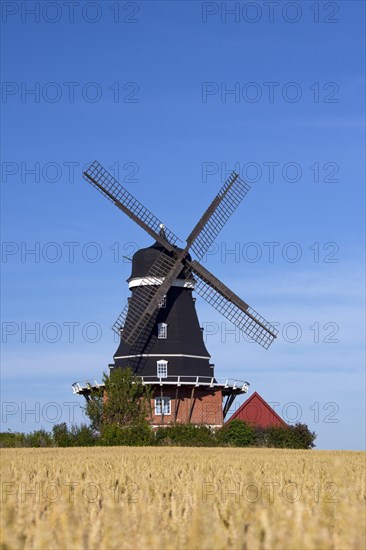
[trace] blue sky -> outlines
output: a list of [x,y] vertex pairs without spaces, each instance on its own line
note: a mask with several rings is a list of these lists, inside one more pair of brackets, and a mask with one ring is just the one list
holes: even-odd
[[317,448],[359,449],[364,447],[364,211],[364,2],[301,2],[276,4],[239,2],[103,2],[90,3],[2,2],[2,105],[2,369],[3,429],[28,431],[40,426],[51,429],[52,419],[81,421],[81,400],[71,393],[72,381],[100,377],[118,347],[109,328],[125,305],[130,264],[122,258],[151,243],[150,238],[81,179],[82,166],[96,158],[125,182],[125,186],[184,240],[225,179],[225,172],[235,168],[253,187],[205,259],[205,265],[272,323],[279,323],[280,337],[268,351],[225,332],[232,328],[199,298],[196,305],[217,374],[246,380],[288,420],[302,420],[318,433]]

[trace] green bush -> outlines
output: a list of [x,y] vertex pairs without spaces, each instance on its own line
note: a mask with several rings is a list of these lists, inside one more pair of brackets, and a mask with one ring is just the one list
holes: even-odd
[[297,423],[296,425],[292,427],[292,435],[294,444],[293,448],[310,449],[314,448],[315,446],[316,433],[310,430],[306,424]]
[[70,430],[65,422],[54,426],[52,430],[53,441],[55,446],[60,447],[83,446],[92,446],[98,443],[98,438],[92,428],[84,424],[77,426],[73,425]]
[[297,425],[285,427],[273,427],[268,429],[268,440],[267,445],[270,447],[300,449],[310,449],[315,446],[314,441],[316,437],[315,432],[310,431],[307,425],[299,423],[295,424]]
[[211,446],[215,445],[215,438],[213,432],[206,425],[180,424],[176,424],[176,425],[158,428],[155,433],[155,444],[160,445],[170,445],[193,446]]
[[26,447],[26,438],[25,434],[17,432],[0,432],[0,448],[11,448]]
[[139,425],[122,427],[117,424],[104,424],[101,432],[100,441],[100,445],[111,446],[149,446],[152,442],[153,433],[150,425],[141,424]]
[[93,446],[99,444],[99,439],[95,432],[91,427],[84,424],[79,425],[81,426],[72,426],[70,433],[74,446]]
[[52,435],[43,429],[40,429],[25,435],[25,446],[30,447],[49,447],[53,446],[53,442]]
[[254,446],[259,447],[268,447],[268,429],[261,427],[257,426],[253,426],[254,436]]
[[52,432],[54,444],[58,447],[68,447],[73,446],[73,437],[69,431],[66,423],[59,424],[53,425]]
[[234,420],[224,426],[216,432],[217,441],[223,444],[231,445],[241,447],[249,446],[254,445],[255,441],[255,433],[252,427],[243,421],[239,420]]

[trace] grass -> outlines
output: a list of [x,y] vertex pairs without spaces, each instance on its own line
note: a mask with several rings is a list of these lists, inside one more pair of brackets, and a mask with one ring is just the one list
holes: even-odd
[[278,450],[272,449],[198,448],[158,448],[99,447],[91,448],[7,449],[1,451],[2,526],[1,550],[36,549],[243,549],[365,549],[365,454],[358,452]]

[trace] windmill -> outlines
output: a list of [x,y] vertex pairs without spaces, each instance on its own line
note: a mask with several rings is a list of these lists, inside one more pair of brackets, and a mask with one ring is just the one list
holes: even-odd
[[[279,332],[242,299],[199,263],[225,224],[249,191],[250,186],[233,171],[189,235],[184,248],[178,246],[180,239],[134,197],[98,162],[94,161],[83,173],[84,179],[99,191],[154,239],[154,243],[149,247],[135,252],[132,261],[132,273],[127,282],[132,293],[126,306],[112,327],[121,340],[110,369],[131,367],[144,383],[153,386],[153,400],[151,410],[151,425],[194,422],[217,426],[221,425],[236,396],[248,391],[248,383],[235,380],[216,378],[199,324],[192,294],[193,290],[251,339],[267,350]],[[96,382],[73,383],[74,393],[88,397],[92,389],[101,385]],[[190,256],[190,250],[194,253],[195,259]]]

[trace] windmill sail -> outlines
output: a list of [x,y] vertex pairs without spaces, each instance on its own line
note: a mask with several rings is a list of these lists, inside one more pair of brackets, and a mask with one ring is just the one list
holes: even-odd
[[[153,214],[146,208],[132,195],[98,162],[94,160],[83,174],[84,179],[90,183],[132,219],[141,227],[147,231],[153,238],[159,242],[169,250],[173,250],[172,246],[181,240],[170,230]],[[161,233],[161,227],[164,227],[164,232],[166,239]]]
[[199,221],[187,239],[187,246],[191,247],[198,259],[201,259],[207,251],[232,214],[239,205],[250,189],[250,186],[245,182],[233,171],[230,176]]
[[196,261],[189,262],[191,268],[197,279],[195,286],[195,291],[224,316],[248,336],[252,340],[258,343],[267,350],[277,336],[278,332],[274,327],[245,302],[218,279]]

